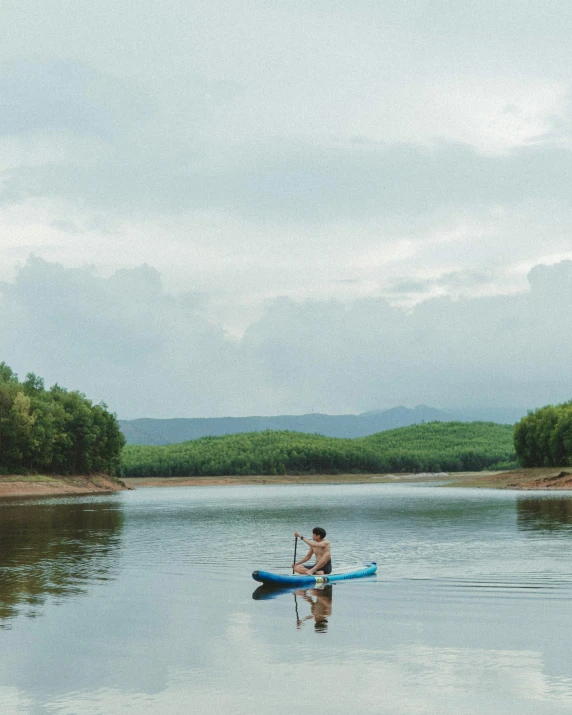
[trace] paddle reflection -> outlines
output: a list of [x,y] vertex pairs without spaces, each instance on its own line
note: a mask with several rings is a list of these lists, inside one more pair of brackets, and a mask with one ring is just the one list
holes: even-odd
[[251,594],[254,600],[267,600],[286,595],[291,595],[294,599],[296,626],[298,630],[313,621],[315,632],[326,633],[332,613],[332,605],[333,585],[327,585],[304,589],[293,587],[283,588],[266,585],[261,585]]
[[85,592],[91,582],[111,579],[119,554],[120,536],[124,514],[112,500],[82,502],[71,500],[56,503],[36,502],[23,503],[0,502],[0,628],[6,627],[13,618],[22,612],[29,617],[35,617],[48,597],[65,598]]

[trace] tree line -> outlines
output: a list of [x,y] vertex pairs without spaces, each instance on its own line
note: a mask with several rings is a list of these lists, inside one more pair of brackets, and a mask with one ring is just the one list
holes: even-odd
[[58,474],[82,474],[98,472],[115,473],[119,468],[121,453],[125,440],[118,426],[115,415],[111,414],[104,403],[95,405],[81,393],[68,390],[56,384],[47,390],[44,386],[44,381],[32,373],[28,373],[24,382],[19,382],[18,377],[6,363],[0,362],[0,473],[31,473],[44,472]]
[[0,361],[0,473],[45,473],[78,474],[98,472],[119,473],[127,477],[209,476],[226,475],[272,475],[292,473],[361,473],[467,471],[523,467],[572,466],[572,401],[557,405],[550,405],[531,412],[514,426],[480,422],[435,422],[390,430],[361,438],[348,439],[288,431],[253,432],[202,438],[178,444],[161,446],[126,445],[115,416],[102,403],[95,405],[81,393],[55,385],[46,390],[43,380],[30,372],[22,383],[7,364]]
[[390,430],[363,438],[347,439],[287,431],[270,431],[235,434],[218,437],[206,437],[173,445],[159,446],[127,445],[123,450],[120,475],[127,477],[213,476],[224,475],[274,475],[292,473],[372,473],[407,472],[474,471],[489,468],[507,468],[516,466],[513,444],[513,430],[511,426],[492,423],[445,423],[437,422]]
[[514,442],[516,453],[520,463],[525,467],[560,466],[572,466],[572,401],[558,405],[549,405],[531,412],[515,425],[514,436]]

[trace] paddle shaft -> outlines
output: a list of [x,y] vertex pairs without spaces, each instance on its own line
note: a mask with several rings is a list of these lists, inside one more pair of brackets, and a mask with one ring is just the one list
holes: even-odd
[[[296,560],[297,544],[297,537],[295,537],[294,555],[293,563],[294,562],[295,564]],[[295,572],[294,567],[292,573],[294,574]]]

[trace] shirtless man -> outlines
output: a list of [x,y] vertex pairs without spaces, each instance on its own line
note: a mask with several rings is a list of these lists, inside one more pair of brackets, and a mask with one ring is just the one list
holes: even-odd
[[[295,532],[295,537],[299,538],[303,541],[310,547],[308,552],[303,559],[293,564],[293,568],[295,572],[301,575],[319,575],[330,574],[332,570],[330,545],[329,541],[325,540],[326,532],[323,528],[317,527],[312,531],[313,541],[304,538],[299,532]],[[316,563],[308,567],[302,565],[314,555],[316,559]]]

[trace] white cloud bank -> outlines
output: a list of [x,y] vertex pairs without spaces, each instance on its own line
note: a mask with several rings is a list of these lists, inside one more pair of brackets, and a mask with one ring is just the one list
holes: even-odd
[[2,357],[22,375],[30,369],[52,381],[84,391],[95,400],[103,399],[122,417],[150,416],[165,417],[295,413],[316,410],[337,413],[423,403],[444,407],[481,406],[528,407],[572,397],[572,346],[567,329],[572,308],[572,261],[531,269],[528,291],[515,295],[458,299],[443,296],[420,303],[409,312],[378,297],[351,301],[274,299],[267,304],[262,317],[251,324],[241,339],[230,338],[210,317],[204,300],[197,293],[171,294],[163,288],[158,271],[148,266],[121,270],[104,279],[89,269],[70,269],[32,257],[12,281],[2,285],[0,296],[0,342]]

